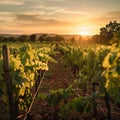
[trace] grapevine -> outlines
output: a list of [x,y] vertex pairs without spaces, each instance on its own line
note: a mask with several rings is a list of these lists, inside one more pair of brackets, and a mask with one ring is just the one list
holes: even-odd
[[[29,44],[23,46],[18,49],[11,47],[10,50],[10,71],[12,79],[13,85],[12,84],[14,91],[15,102],[17,113],[18,115],[20,110],[21,111],[27,112],[28,109],[31,103],[33,95],[31,90],[33,89],[35,85],[38,78],[39,78],[40,81],[39,74],[38,70],[39,71],[48,71],[48,62],[54,62],[54,59],[49,56],[48,52],[50,52],[50,51],[49,47],[48,50],[44,48],[37,49],[33,49],[31,45]],[[3,60],[1,52],[0,53],[0,81],[2,81],[4,80],[3,75]],[[1,84],[1,86],[3,90],[3,86]]]

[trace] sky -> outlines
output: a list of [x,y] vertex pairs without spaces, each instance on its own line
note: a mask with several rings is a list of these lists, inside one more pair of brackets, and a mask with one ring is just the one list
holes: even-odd
[[91,34],[89,35],[99,34],[100,30],[100,28],[105,26],[108,22],[116,20],[118,22],[120,22],[120,0],[0,0],[0,33],[5,34],[26,34],[41,33],[45,33],[66,34]]

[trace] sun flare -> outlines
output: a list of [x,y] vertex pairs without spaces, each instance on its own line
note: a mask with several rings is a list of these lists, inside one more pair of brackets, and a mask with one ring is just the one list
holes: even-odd
[[79,35],[84,36],[88,36],[92,34],[93,30],[93,28],[92,30],[93,26],[89,25],[85,26],[80,26],[78,30],[77,30]]
[[88,31],[84,30],[82,31],[80,31],[79,34],[83,36],[85,36],[90,35]]

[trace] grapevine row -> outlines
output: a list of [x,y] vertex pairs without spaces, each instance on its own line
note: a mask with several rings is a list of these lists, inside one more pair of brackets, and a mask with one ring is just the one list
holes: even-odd
[[[66,67],[70,68],[76,78],[76,80],[65,89],[51,90],[49,94],[45,96],[40,96],[47,100],[50,105],[55,106],[59,106],[60,109],[59,116],[67,116],[71,114],[72,113],[70,112],[75,110],[80,113],[84,114],[88,114],[89,112],[93,111],[93,115],[97,120],[98,118],[98,110],[101,111],[104,116],[105,117],[110,120],[112,119],[111,116],[111,107],[110,102],[114,102],[118,107],[120,103],[120,73],[120,48],[119,44],[115,44],[111,46],[103,46],[81,47],[83,46],[77,47],[71,47],[66,45],[64,46],[59,46],[58,50],[63,54],[62,60],[64,61]],[[103,100],[106,107],[107,112],[102,111],[102,104],[104,104],[100,101]]]
[[[46,48],[33,49],[31,45],[29,44],[28,44],[18,48],[20,49],[14,48],[10,48],[10,53],[9,58],[10,64],[10,76],[12,80],[12,86],[15,102],[16,117],[20,114],[20,110],[21,111],[27,112],[32,101],[33,96],[36,91],[37,91],[37,87],[39,86],[40,81],[43,76],[45,71],[48,71],[48,62],[54,62],[54,59],[50,57],[51,50],[50,49],[46,47]],[[0,60],[0,79],[1,83],[0,87],[2,92],[1,91],[1,95],[5,98],[6,97],[6,93],[5,86],[6,85],[8,81],[5,82],[5,76],[4,78],[5,72],[4,68],[3,70],[4,64],[4,62],[2,54],[2,50],[1,49]],[[36,90],[34,90],[34,87],[36,87]]]

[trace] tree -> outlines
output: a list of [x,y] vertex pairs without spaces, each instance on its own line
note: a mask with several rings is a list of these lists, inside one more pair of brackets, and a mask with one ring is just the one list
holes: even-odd
[[95,43],[99,43],[100,38],[99,35],[93,35],[91,39],[91,41]]
[[30,41],[35,42],[37,38],[36,34],[32,34],[31,36],[30,34]]
[[71,43],[75,43],[75,38],[73,36],[70,40]]
[[0,36],[0,42],[3,42],[4,40],[4,36]]
[[52,42],[53,40],[54,39],[50,36],[49,35],[46,39],[47,42]]
[[110,39],[112,39],[113,35],[113,32],[112,31],[108,31],[105,27],[101,28],[100,29],[100,42],[103,43],[109,43]]
[[119,32],[120,32],[120,23],[118,23],[115,21],[111,22],[111,21],[107,24],[105,25],[107,26],[100,28],[100,42],[103,43],[109,43],[112,38],[113,38],[114,34],[114,33]]
[[18,37],[18,41],[23,42],[27,42],[29,39],[28,35],[21,35]]
[[78,43],[81,44],[82,42],[82,36],[79,36]]
[[9,38],[8,37],[4,37],[3,42],[8,42],[9,40]]
[[39,41],[41,42],[45,41],[47,36],[47,34],[42,34],[41,36],[40,34]]
[[11,36],[11,37],[8,38],[8,41],[12,42],[16,42],[16,38]]
[[54,40],[57,42],[64,41],[64,38],[63,37],[59,35],[55,35]]
[[118,22],[116,21],[111,22],[110,20],[109,24],[106,25],[106,28],[108,32],[116,32],[120,31],[120,23],[116,23]]
[[120,44],[120,31],[114,33],[114,36],[110,41],[111,44],[118,42],[117,43],[119,42]]

